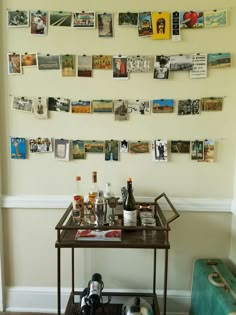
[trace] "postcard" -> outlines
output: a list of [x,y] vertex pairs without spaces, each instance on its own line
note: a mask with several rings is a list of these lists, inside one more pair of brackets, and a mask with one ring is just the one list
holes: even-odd
[[171,26],[172,24],[171,33],[171,37],[172,41],[179,41],[181,40],[180,25],[180,12],[176,11],[175,11],[171,13],[171,23],[172,21]]
[[64,161],[69,161],[70,142],[70,141],[66,139],[55,139],[54,142],[54,155],[55,159],[61,160]]
[[170,71],[187,71],[192,70],[193,66],[193,59],[192,55],[185,55],[179,54],[181,55],[174,55],[170,56]]
[[74,113],[91,113],[91,101],[76,100],[72,100],[71,103],[71,112]]
[[133,142],[135,141],[130,141],[129,144],[129,153],[135,154],[144,153],[149,153],[149,142],[147,141],[139,141]]
[[118,12],[118,25],[121,26],[137,26],[138,24],[138,13],[127,12],[125,13],[120,12],[119,14]]
[[171,153],[190,153],[190,141],[182,140],[171,140]]
[[52,140],[49,138],[44,138],[38,137],[40,138],[33,139],[29,139],[29,145],[31,154],[32,153],[48,153],[52,152]]
[[82,56],[78,56],[78,60],[77,69],[78,69],[77,73],[78,77],[92,77],[92,56],[80,55]]
[[85,148],[85,152],[90,153],[103,153],[104,151],[105,142],[104,141],[96,140],[85,140],[84,143]]
[[152,113],[172,113],[174,110],[174,99],[157,99],[152,101]]
[[214,54],[208,54],[208,66],[214,68],[219,68],[230,67],[231,65],[231,54],[229,53],[216,53]]
[[80,29],[89,28],[95,28],[95,19],[96,17],[95,12],[91,11],[81,11],[73,13],[73,27],[76,28],[82,28]]
[[154,70],[154,79],[167,79],[169,78],[170,64],[170,58],[171,57],[167,56],[160,55],[155,57]]
[[32,11],[30,12],[31,30],[31,34],[43,36],[47,35],[47,28],[48,12],[46,11],[36,10],[38,11]]
[[154,161],[163,162],[167,162],[168,160],[167,142],[167,140],[156,139],[158,140],[152,140],[152,149],[153,159]]
[[168,12],[152,12],[152,17],[153,35],[150,37],[153,39],[159,39],[157,40],[166,39],[170,39],[170,32],[171,28],[170,23],[170,13]]
[[224,99],[223,97],[205,97],[207,98],[202,98],[201,101],[202,110],[205,111],[222,111],[223,107],[223,103]]
[[190,72],[190,78],[193,79],[202,78],[206,78],[207,76],[207,54],[203,53],[197,53],[199,54],[194,54],[192,55],[193,59],[193,67],[191,71]]
[[27,10],[8,10],[7,13],[8,21],[7,19],[8,25],[8,27],[29,27],[29,11]]
[[14,110],[22,111],[25,112],[32,113],[33,107],[33,98],[25,97],[13,97],[12,108]]
[[43,97],[37,97],[39,98],[34,98],[33,105],[33,107],[34,117],[38,119],[47,119],[48,117],[48,105],[47,98]]
[[59,70],[60,68],[60,55],[41,54],[40,54],[38,54],[38,69],[41,70]]
[[22,69],[21,54],[15,53],[8,53],[8,74],[11,75],[22,74]]
[[180,12],[180,27],[184,29],[185,28],[203,28],[204,24],[204,15],[203,11],[182,11],[184,12]]
[[128,100],[128,114],[142,114],[140,115],[150,114],[150,105],[149,100]]
[[186,100],[179,100],[178,103],[178,115],[195,115],[200,114],[200,110],[201,100],[199,99],[188,99]]
[[127,71],[130,72],[134,72],[138,73],[143,72],[151,72],[149,71],[153,70],[153,57],[147,56],[142,56],[136,55],[138,56],[128,56],[127,59]]
[[127,140],[121,140],[120,143],[120,152],[124,153],[128,153],[129,149],[129,144]]
[[207,162],[211,163],[215,162],[215,141],[213,140],[204,140],[204,157],[203,162]]
[[119,145],[117,140],[105,140],[105,161],[118,161],[119,159]]
[[71,12],[59,11],[50,11],[50,26],[63,26],[70,27],[72,23],[72,14]]
[[123,121],[124,120],[128,120],[128,101],[126,100],[114,100],[114,106],[115,120]]
[[37,53],[29,53],[25,52],[27,53],[21,54],[21,63],[23,67],[31,67],[36,66],[38,65],[37,60],[38,60],[37,57]]
[[191,141],[191,160],[202,161],[204,158],[204,141],[200,140],[193,140],[195,141]]
[[92,65],[93,69],[111,70],[112,68],[112,55],[93,55],[92,58]]
[[76,64],[75,55],[65,54],[67,55],[61,55],[60,57],[61,61],[61,65],[62,75],[64,77],[75,77],[76,75]]
[[26,150],[27,152],[26,140],[25,138],[11,137],[10,142],[11,140],[11,158],[14,159],[26,159]]
[[127,62],[127,56],[123,56],[119,55],[120,56],[113,56],[112,62],[113,66],[113,78],[118,79],[128,79]]
[[99,13],[97,14],[98,24],[98,36],[102,38],[109,38],[113,37],[113,17],[112,13],[105,13],[101,14]]
[[214,10],[210,11],[204,11],[204,27],[207,28],[223,26],[226,26],[227,24],[227,10]]
[[95,113],[112,113],[113,111],[113,100],[92,100],[92,112]]
[[84,141],[78,140],[72,140],[72,155],[73,159],[84,159],[86,158],[85,147]]
[[152,21],[151,11],[147,11],[149,12],[140,12],[138,16],[138,35],[141,37],[147,36],[151,36],[153,34]]
[[68,112],[69,112],[70,106],[70,100],[66,98],[59,98],[49,97],[48,100],[48,107],[49,111]]

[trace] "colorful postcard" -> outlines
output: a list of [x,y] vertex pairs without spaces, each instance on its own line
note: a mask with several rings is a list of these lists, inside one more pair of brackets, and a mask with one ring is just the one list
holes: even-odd
[[113,37],[113,17],[112,13],[105,13],[101,14],[99,13],[97,14],[98,22],[98,36],[102,38],[109,38]]
[[120,152],[124,153],[128,153],[129,149],[129,144],[127,140],[121,140],[120,143]]
[[48,117],[48,105],[47,98],[43,97],[37,97],[39,98],[34,98],[33,105],[33,109],[34,117],[38,119],[47,119]]
[[171,153],[190,153],[190,141],[180,140],[171,140]]
[[62,76],[65,77],[75,77],[76,75],[76,64],[75,55],[65,54],[67,55],[62,55],[60,56],[61,60],[61,64]]
[[172,113],[174,110],[174,99],[156,99],[152,101],[152,113]]
[[180,12],[176,11],[175,11],[171,13],[171,26],[172,24],[171,33],[171,37],[172,41],[179,41],[181,40],[180,27]]
[[70,141],[66,139],[55,139],[54,142],[54,157],[55,159],[65,161],[69,161],[70,153]]
[[223,107],[223,103],[224,99],[223,97],[210,97],[206,98],[202,98],[201,101],[202,110],[205,111],[222,111]]
[[48,31],[47,27],[48,19],[48,12],[46,11],[36,10],[38,11],[32,11],[30,12],[31,30],[31,34],[44,36],[47,35],[47,31]]
[[119,55],[120,56],[113,56],[112,62],[113,66],[113,78],[118,79],[128,79],[127,62],[127,56],[123,56]]
[[91,113],[91,101],[76,100],[72,100],[71,103],[71,112],[74,113]]
[[184,12],[180,12],[180,27],[184,29],[185,28],[203,28],[204,24],[204,15],[203,11],[182,11]]
[[44,138],[38,137],[40,138],[33,139],[29,139],[29,145],[31,154],[32,153],[48,153],[52,152],[52,140],[49,138]]
[[8,27],[28,27],[29,25],[29,11],[27,10],[8,10],[7,13],[8,21],[7,19],[8,25]]
[[112,113],[113,111],[113,100],[92,100],[92,112],[95,113]]
[[151,36],[153,34],[152,21],[151,11],[147,11],[149,12],[140,12],[138,16],[138,35],[141,37],[147,36]]
[[191,71],[190,72],[190,77],[191,79],[206,78],[207,76],[207,54],[203,53],[197,53],[199,54],[194,54],[192,55],[193,59],[193,67]]
[[15,53],[8,53],[8,74],[11,75],[22,74],[21,54]]
[[191,55],[185,55],[179,54],[181,55],[174,55],[170,56],[170,71],[187,71],[192,70],[193,66],[193,56]]
[[26,139],[25,138],[11,137],[10,142],[11,140],[11,158],[14,159],[26,159],[27,149],[26,143]]
[[119,142],[116,140],[106,140],[105,143],[105,161],[118,161],[119,159]]
[[128,120],[128,101],[126,100],[114,100],[114,106],[115,120],[123,121],[124,120]]
[[50,11],[50,26],[63,26],[70,27],[72,23],[72,14],[71,12],[59,11]]
[[204,27],[207,28],[223,26],[226,26],[227,24],[227,10],[214,10],[210,11],[204,11]]
[[170,22],[171,16],[169,12],[152,12],[152,20],[153,34],[151,37],[152,39],[156,39],[160,40],[162,39],[167,40],[165,39],[170,39],[171,30],[171,26]]
[[112,68],[112,55],[93,55],[92,58],[92,65],[93,69],[111,70]]
[[84,140],[85,152],[90,153],[103,153],[104,151],[105,142],[103,141],[95,140],[89,141],[91,140],[86,140],[85,142]]
[[208,54],[208,66],[214,68],[219,68],[230,67],[231,65],[231,54],[229,53],[216,53],[214,54]]
[[188,99],[186,100],[179,100],[178,103],[178,115],[195,115],[200,114],[200,110],[201,100],[199,99]]
[[212,163],[215,161],[215,141],[213,140],[204,140],[204,157],[203,162],[207,162]]
[[72,140],[72,155],[73,159],[85,159],[86,157],[84,141],[78,140]]
[[167,140],[156,139],[158,140],[152,140],[152,149],[153,159],[154,161],[163,162],[167,162],[168,160],[167,142]]
[[40,54],[38,54],[38,69],[41,70],[59,70],[60,68],[60,55],[41,54]]
[[121,26],[137,26],[138,24],[138,13],[133,13],[131,12],[121,13],[122,12],[118,13],[118,25]]
[[33,107],[33,98],[25,97],[13,97],[12,109],[15,110],[31,113],[32,113]]
[[193,140],[195,141],[191,141],[191,160],[202,161],[204,158],[204,141],[200,140]]
[[150,149],[149,148],[149,142],[147,141],[139,141],[133,142],[135,141],[130,141],[129,144],[129,153],[135,154],[144,153],[149,153]]
[[73,27],[76,28],[82,28],[80,29],[89,28],[95,28],[95,19],[96,17],[95,12],[91,11],[86,11],[88,12],[82,11],[78,12],[73,13]]
[[77,73],[78,77],[92,77],[92,56],[80,55],[82,56],[78,56],[78,60],[77,69],[78,69]]
[[140,115],[150,114],[150,105],[149,100],[128,100],[128,114],[142,114]]
[[70,100],[66,98],[59,98],[49,97],[48,100],[48,107],[49,111],[65,112],[69,112],[70,108]]
[[167,79],[169,78],[170,66],[170,58],[171,57],[167,56],[160,55],[155,57],[154,70],[154,79]]
[[149,72],[152,70],[153,70],[153,57],[147,56],[141,56],[137,55],[139,56],[128,56],[127,59],[127,71],[136,73]]
[[21,63],[23,67],[33,67],[38,65],[37,60],[38,60],[37,57],[37,53],[23,53],[25,54],[21,54]]

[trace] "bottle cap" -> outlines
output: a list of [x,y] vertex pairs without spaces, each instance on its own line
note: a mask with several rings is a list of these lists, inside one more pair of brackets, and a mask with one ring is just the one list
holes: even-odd
[[72,198],[74,198],[74,200],[78,201],[79,200],[79,196],[77,195],[76,195]]
[[80,181],[81,179],[81,177],[80,176],[76,176],[76,181]]
[[130,182],[132,181],[132,178],[128,177],[130,178],[127,178],[127,181]]

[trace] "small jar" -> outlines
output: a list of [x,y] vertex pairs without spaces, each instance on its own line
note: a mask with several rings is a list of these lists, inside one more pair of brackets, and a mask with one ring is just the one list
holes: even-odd
[[[144,227],[155,227],[156,225],[156,220],[154,218],[150,217],[144,217],[141,221],[141,225]],[[152,239],[156,234],[156,230],[154,229],[149,229],[147,230],[143,230],[143,236],[145,240],[150,239]]]

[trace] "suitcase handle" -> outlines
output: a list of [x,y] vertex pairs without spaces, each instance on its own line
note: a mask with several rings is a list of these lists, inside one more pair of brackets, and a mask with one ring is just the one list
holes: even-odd
[[225,287],[224,281],[223,283],[221,279],[220,280],[220,282],[214,280],[214,278],[220,278],[219,275],[218,273],[212,273],[208,275],[208,279],[211,284],[217,287],[223,287],[221,288]]

